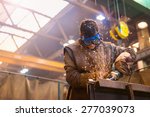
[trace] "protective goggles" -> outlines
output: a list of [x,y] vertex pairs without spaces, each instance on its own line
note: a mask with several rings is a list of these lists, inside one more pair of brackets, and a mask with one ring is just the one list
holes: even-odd
[[82,40],[86,46],[88,46],[92,44],[98,45],[100,42],[101,38],[99,33],[97,33],[97,34],[91,37],[87,38],[84,38],[83,36]]

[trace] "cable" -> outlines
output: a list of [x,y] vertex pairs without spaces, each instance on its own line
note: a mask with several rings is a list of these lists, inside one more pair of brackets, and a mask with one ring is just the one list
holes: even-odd
[[133,74],[134,73],[141,70],[146,68],[150,68],[150,65],[147,66],[139,69],[137,69],[130,73],[132,74],[130,75],[127,82],[129,83],[131,79],[131,77]]
[[123,1],[123,7],[125,18],[127,16],[126,13],[126,8],[124,0]]
[[150,68],[150,65],[147,66],[136,70],[133,72],[136,72],[143,69],[148,68]]
[[115,17],[117,20],[117,16],[116,5],[115,0],[114,3],[114,7]]
[[118,20],[119,22],[120,18],[120,14],[119,9],[118,0],[116,0],[117,8]]
[[97,6],[97,0],[95,0],[95,6]]
[[108,12],[110,15],[110,0],[107,0],[107,2]]

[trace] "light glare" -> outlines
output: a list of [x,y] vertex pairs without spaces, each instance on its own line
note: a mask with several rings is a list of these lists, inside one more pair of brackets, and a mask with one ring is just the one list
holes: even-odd
[[19,72],[23,74],[24,74],[28,72],[29,70],[26,68],[23,69]]
[[138,27],[139,29],[143,29],[149,26],[148,25],[147,23],[142,21],[143,22],[138,23]]
[[96,18],[96,19],[101,21],[105,19],[106,18],[102,15],[98,15]]
[[68,40],[69,45],[70,44],[72,44],[76,41],[72,39]]

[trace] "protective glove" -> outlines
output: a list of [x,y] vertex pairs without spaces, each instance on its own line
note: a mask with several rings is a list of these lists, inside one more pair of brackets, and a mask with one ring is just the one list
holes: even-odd
[[130,53],[130,57],[128,58],[132,59],[133,63],[136,59],[136,54],[134,50],[130,48],[127,48],[126,52]]
[[136,58],[136,57],[132,50],[130,49],[127,50],[130,52],[124,52],[119,55],[116,59],[115,64],[115,69],[116,69],[120,72],[125,75],[130,75],[131,73],[131,68]]
[[125,75],[130,75],[131,73],[131,69],[127,62],[126,63],[125,59],[121,59],[123,60],[120,60],[116,62],[115,63],[115,68],[120,72]]
[[81,73],[81,80],[82,78],[85,79],[83,78],[89,79],[93,79],[94,80],[100,77],[100,72],[92,72],[90,73]]
[[87,84],[89,79],[92,79],[96,81],[100,76],[100,73],[98,72],[92,72],[90,73],[81,73],[80,78],[80,86],[84,86],[84,88]]
[[122,77],[122,75],[119,71],[115,70],[113,71],[112,71],[108,74],[106,79],[111,80],[115,80],[115,81]]

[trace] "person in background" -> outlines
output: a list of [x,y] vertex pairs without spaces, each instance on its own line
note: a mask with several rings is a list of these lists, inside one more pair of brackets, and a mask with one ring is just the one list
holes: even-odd
[[[64,60],[65,64],[64,68],[66,72],[66,80],[70,86],[70,94],[68,98],[68,99],[77,100],[88,100],[89,98],[86,87],[89,80],[90,79],[97,81],[100,79],[108,79],[117,80],[121,74],[129,75],[131,73],[130,71],[130,67],[127,62],[134,62],[135,58],[136,58],[135,53],[132,49],[117,46],[109,42],[104,42],[101,38],[101,36],[99,32],[97,23],[94,20],[90,19],[86,19],[81,22],[80,29],[80,39],[79,39],[74,43],[64,48]],[[116,58],[123,52],[129,53],[128,54],[128,56],[122,57],[121,60],[116,61]],[[112,66],[114,71],[112,73]],[[119,74],[119,75],[116,75],[116,73]]]

